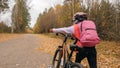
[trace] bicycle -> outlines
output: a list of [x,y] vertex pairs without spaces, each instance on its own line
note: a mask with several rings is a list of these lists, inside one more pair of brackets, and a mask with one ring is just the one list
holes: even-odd
[[[78,40],[74,38],[68,34],[58,33],[56,35],[60,34],[64,36],[63,42],[62,45],[58,46],[58,47],[55,52],[54,55],[52,62],[53,68],[83,68],[83,66],[79,63],[72,62],[71,58],[74,51],[78,49],[79,49],[79,47],[75,45],[77,41]],[[75,40],[73,44],[70,45],[70,51],[72,52],[68,52],[68,49],[66,43],[68,38],[74,39]]]

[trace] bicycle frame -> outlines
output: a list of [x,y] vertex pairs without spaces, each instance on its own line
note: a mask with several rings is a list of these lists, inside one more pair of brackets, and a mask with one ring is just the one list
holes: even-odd
[[[79,40],[76,38],[72,38],[74,37],[67,34],[60,33],[59,34],[62,34],[64,36],[63,43],[59,46],[58,47],[55,52],[52,63],[53,67],[58,68],[62,68],[60,67],[65,68],[70,68],[74,67],[77,68],[75,67],[79,68],[83,68],[83,66],[81,64],[72,62],[71,58],[72,56],[73,51],[77,50],[78,47],[75,45],[73,44],[77,44],[75,43]],[[68,38],[74,39],[76,41],[71,45],[70,46],[70,51],[71,51],[70,53],[67,46],[67,42],[66,44]],[[58,34],[58,33],[56,34],[57,36]]]
[[[68,52],[67,43],[66,43],[69,36],[68,35],[68,34],[59,33],[62,34],[64,36],[64,40],[63,41],[62,46],[60,46],[58,47],[62,49],[62,59],[60,60],[62,60],[61,64],[63,61],[63,67],[65,67],[65,65],[66,61],[70,61],[70,60],[72,56],[73,51],[69,52],[71,53]],[[75,44],[77,40],[75,40],[74,44]],[[67,59],[66,60],[66,58],[67,58]]]

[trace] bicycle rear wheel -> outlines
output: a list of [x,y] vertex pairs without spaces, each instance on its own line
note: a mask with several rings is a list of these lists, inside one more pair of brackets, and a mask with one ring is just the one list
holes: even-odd
[[54,68],[60,68],[61,61],[62,55],[62,51],[59,47],[55,52],[52,63]]
[[65,68],[84,68],[83,65],[82,65],[79,63],[74,63],[70,61],[68,61],[67,63],[66,61]]
[[84,68],[83,65],[82,65],[79,63],[72,63],[71,68]]

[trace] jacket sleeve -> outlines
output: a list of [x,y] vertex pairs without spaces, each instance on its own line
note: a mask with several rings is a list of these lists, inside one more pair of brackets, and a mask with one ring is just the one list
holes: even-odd
[[70,34],[74,34],[74,26],[71,26],[69,27],[57,28],[53,28],[53,32],[58,33],[65,33]]

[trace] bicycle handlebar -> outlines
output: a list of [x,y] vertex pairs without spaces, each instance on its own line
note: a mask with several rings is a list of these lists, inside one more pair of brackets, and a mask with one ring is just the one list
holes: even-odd
[[78,40],[77,38],[70,34],[58,33],[55,34],[58,36],[60,34],[65,37],[64,38],[63,42],[65,43],[67,40],[69,38],[73,40],[74,40],[76,41],[72,44],[76,44]]

